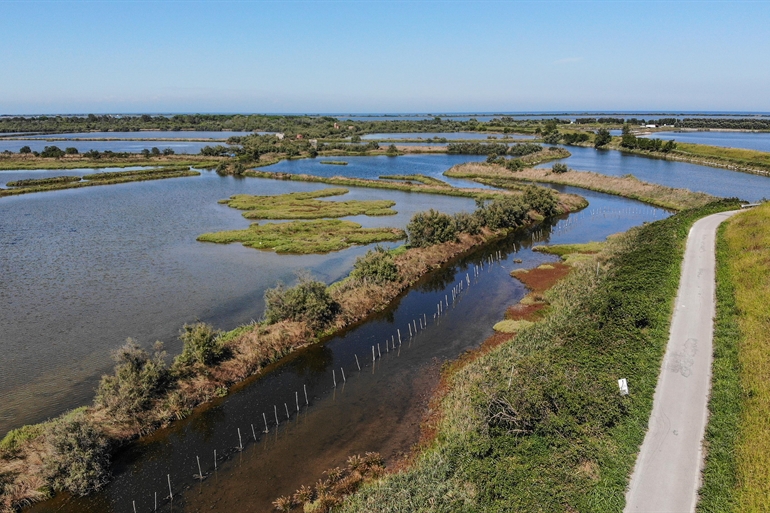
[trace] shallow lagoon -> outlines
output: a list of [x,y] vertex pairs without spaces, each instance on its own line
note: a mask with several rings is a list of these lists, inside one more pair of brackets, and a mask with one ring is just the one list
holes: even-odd
[[[0,199],[0,273],[4,278],[0,293],[0,323],[5,331],[0,346],[3,356],[0,378],[0,433],[24,423],[39,421],[91,400],[98,376],[110,368],[109,352],[131,336],[146,345],[157,339],[166,341],[171,354],[180,350],[175,337],[182,324],[200,319],[226,329],[262,316],[264,290],[280,281],[293,282],[297,270],[307,269],[328,283],[346,276],[356,257],[366,252],[363,246],[325,255],[278,255],[234,245],[203,244],[194,239],[201,233],[249,226],[239,212],[216,202],[238,193],[270,194],[321,189],[327,185],[218,176],[208,171],[201,176],[38,193]],[[351,189],[351,193],[336,199],[393,199],[399,215],[373,218],[362,216],[350,218],[367,226],[405,226],[412,214],[430,205],[444,211],[474,210],[472,199],[366,189]],[[13,173],[14,178],[40,177],[40,171]],[[68,174],[53,170],[52,175]]]
[[[571,157],[558,161],[565,163],[571,168],[581,171],[590,171],[613,176],[622,176],[630,173],[641,180],[677,188],[685,188],[724,197],[736,197],[750,201],[757,201],[763,198],[770,198],[770,177],[756,175],[680,162],[657,159],[611,150],[599,150],[568,145],[567,149],[572,153]],[[553,161],[535,167],[544,168],[552,167]]]

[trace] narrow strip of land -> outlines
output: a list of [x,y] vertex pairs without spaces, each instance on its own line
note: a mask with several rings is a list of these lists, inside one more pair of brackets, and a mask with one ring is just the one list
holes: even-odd
[[723,212],[703,218],[694,224],[689,234],[668,344],[655,393],[649,428],[637,459],[626,496],[625,512],[691,512],[695,510],[703,457],[702,444],[707,417],[707,402],[710,389],[715,288],[715,241],[717,226],[736,212]]

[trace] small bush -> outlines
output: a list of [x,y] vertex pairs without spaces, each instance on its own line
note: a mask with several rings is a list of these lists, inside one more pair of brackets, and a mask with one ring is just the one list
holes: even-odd
[[352,270],[351,275],[353,278],[361,280],[365,279],[377,283],[392,282],[399,279],[398,268],[395,263],[392,255],[386,250],[378,245],[373,250],[369,250],[366,255],[357,259]]
[[551,171],[558,174],[565,173],[569,171],[569,169],[567,165],[562,163],[557,163],[552,166]]
[[522,169],[526,166],[523,161],[517,158],[511,159],[506,159],[504,164],[507,169],[511,171],[518,171]]
[[523,199],[525,203],[529,205],[529,208],[545,216],[551,216],[557,212],[558,203],[553,190],[542,187],[532,186],[527,186],[524,190]]
[[148,408],[151,402],[165,387],[168,381],[169,373],[164,361],[165,355],[162,343],[156,342],[152,357],[133,340],[129,338],[124,346],[117,350],[113,356],[116,363],[113,375],[107,375],[103,376],[98,388],[95,403],[100,406],[105,407],[113,413],[124,416],[131,416]]
[[426,247],[437,244],[447,242],[451,242],[457,240],[457,228],[452,217],[446,214],[431,209],[426,212],[419,212],[414,215],[406,228],[410,246],[415,247]]
[[214,329],[211,325],[201,322],[190,324],[185,324],[182,329],[179,337],[183,344],[183,349],[181,354],[175,358],[174,362],[175,366],[186,366],[199,365],[208,366],[217,362],[223,357],[224,349],[219,340],[219,332]]
[[478,215],[465,212],[459,212],[454,215],[453,218],[456,228],[459,233],[465,233],[473,235],[480,233],[482,226],[482,221]]
[[477,212],[483,221],[485,225],[494,230],[519,227],[526,217],[529,207],[522,197],[516,196],[506,196],[498,198],[487,204],[480,205]]
[[340,312],[340,305],[329,295],[326,285],[322,282],[313,280],[305,275],[299,277],[299,282],[296,286],[287,289],[281,284],[274,288],[266,290],[264,297],[265,301],[265,320],[270,324],[285,320],[290,320],[302,322],[306,322],[311,329],[318,331],[329,325]]
[[79,413],[63,417],[53,422],[48,428],[45,435],[50,452],[44,463],[44,474],[54,489],[67,491],[82,496],[102,488],[109,481],[110,471],[110,463],[109,440],[88,421],[84,413]]
[[0,456],[8,455],[9,456],[15,454],[22,444],[41,435],[43,431],[43,427],[40,423],[35,425],[26,425],[8,432],[6,436],[0,441]]

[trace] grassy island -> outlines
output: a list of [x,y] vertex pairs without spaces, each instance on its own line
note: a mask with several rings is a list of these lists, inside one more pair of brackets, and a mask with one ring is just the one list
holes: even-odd
[[397,241],[405,238],[405,233],[401,230],[393,228],[364,228],[358,223],[340,220],[315,220],[313,221],[297,221],[285,223],[252,224],[248,229],[203,234],[196,239],[202,242],[228,243],[239,242],[245,246],[257,249],[273,250],[279,253],[307,254],[312,253],[324,253],[341,250],[354,245],[362,245],[387,241]]
[[182,177],[199,176],[200,172],[192,170],[186,167],[175,167],[158,168],[88,174],[81,176],[67,176],[37,179],[27,179],[7,183],[8,188],[0,189],[0,197],[23,194],[104,185]]
[[457,178],[468,178],[489,185],[506,188],[517,188],[519,182],[538,182],[572,186],[626,197],[672,210],[680,210],[702,206],[714,200],[713,196],[704,193],[692,192],[686,189],[677,189],[641,181],[631,175],[616,177],[595,173],[570,170],[558,173],[550,169],[529,169],[513,172],[499,165],[480,163],[465,163],[453,167],[445,172],[446,176]]
[[234,208],[245,211],[243,215],[249,219],[307,219],[334,218],[359,215],[378,216],[395,215],[396,211],[391,209],[396,203],[388,200],[356,201],[320,201],[315,198],[329,197],[343,195],[349,193],[348,189],[340,188],[331,188],[317,191],[291,193],[279,195],[256,196],[252,195],[236,195],[220,202]]

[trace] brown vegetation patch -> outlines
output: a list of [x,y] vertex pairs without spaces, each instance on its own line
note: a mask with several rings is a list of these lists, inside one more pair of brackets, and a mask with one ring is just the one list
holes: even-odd
[[524,320],[534,322],[541,319],[543,315],[543,311],[547,305],[543,303],[525,304],[519,303],[506,309],[505,318],[509,320]]
[[534,293],[542,293],[552,287],[558,281],[567,275],[573,268],[563,263],[548,264],[548,267],[543,266],[530,270],[525,273],[516,273],[515,277]]

